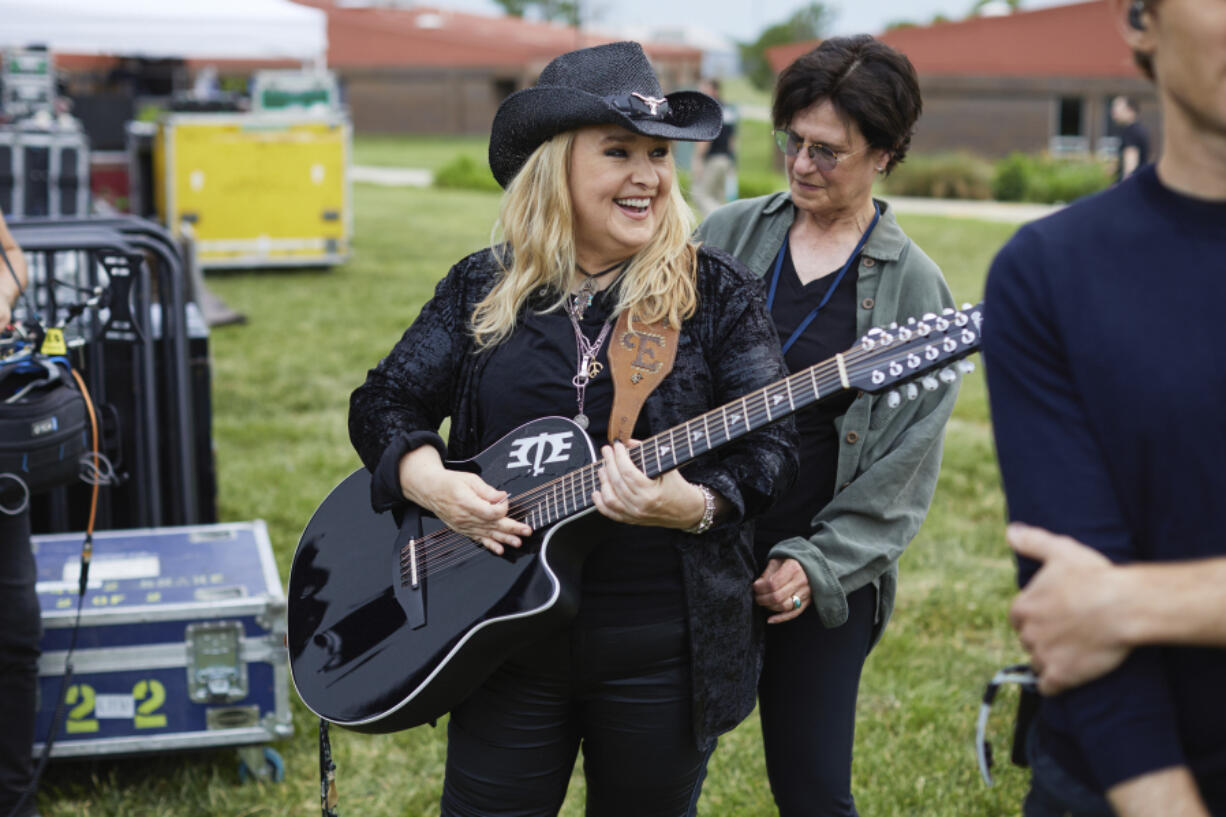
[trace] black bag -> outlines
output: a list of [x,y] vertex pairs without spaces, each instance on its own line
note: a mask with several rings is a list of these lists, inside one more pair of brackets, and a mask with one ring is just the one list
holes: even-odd
[[[40,366],[25,364],[0,368],[0,474],[11,474],[21,478],[32,496],[78,480],[81,456],[88,450],[88,417],[84,399],[64,365],[59,363],[47,363]],[[11,479],[0,480],[0,496],[12,498],[20,487]]]

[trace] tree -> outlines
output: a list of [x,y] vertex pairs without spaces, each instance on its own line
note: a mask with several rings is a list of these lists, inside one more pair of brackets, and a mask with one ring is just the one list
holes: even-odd
[[580,0],[495,0],[504,10],[507,15],[520,18],[524,17],[527,11],[534,9],[542,20],[564,22],[570,25],[578,25],[580,16]]
[[836,12],[822,2],[811,2],[806,6],[796,11],[787,21],[768,26],[753,43],[743,43],[739,46],[743,70],[748,78],[757,87],[766,91],[772,85],[773,73],[765,55],[766,49],[778,45],[820,39],[833,22]]
[[1018,12],[1021,8],[1022,4],[1022,0],[975,0],[967,16],[971,18],[979,16],[986,6],[1002,4],[1007,6],[1009,15]]

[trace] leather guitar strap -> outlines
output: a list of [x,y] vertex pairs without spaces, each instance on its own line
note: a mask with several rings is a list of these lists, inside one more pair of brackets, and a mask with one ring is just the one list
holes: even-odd
[[608,438],[611,443],[620,440],[626,444],[633,436],[634,425],[647,397],[671,371],[674,363],[680,330],[668,326],[666,320],[651,325],[630,321],[628,309],[619,316],[607,354],[614,391],[614,399],[608,426]]

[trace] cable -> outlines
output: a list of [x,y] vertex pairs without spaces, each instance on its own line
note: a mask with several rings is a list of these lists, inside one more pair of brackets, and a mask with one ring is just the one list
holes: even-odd
[[[68,648],[65,655],[65,666],[56,705],[42,753],[30,784],[18,802],[10,812],[8,817],[18,817],[35,791],[48,762],[63,713],[67,694],[73,673],[72,659],[80,627],[84,599],[88,583],[88,574],[92,556],[92,536],[96,518],[99,490],[99,484],[96,480],[92,485],[90,510],[82,549],[76,613]],[[90,419],[93,466],[96,473],[99,469],[100,456],[97,418],[91,397],[84,381],[75,369],[67,367],[79,386]]]
[[30,493],[29,487],[21,477],[16,474],[9,472],[0,473],[0,480],[7,479],[11,480],[16,483],[23,493],[23,498],[18,504],[16,508],[10,508],[0,504],[0,513],[12,516],[16,516],[26,511],[29,507]]

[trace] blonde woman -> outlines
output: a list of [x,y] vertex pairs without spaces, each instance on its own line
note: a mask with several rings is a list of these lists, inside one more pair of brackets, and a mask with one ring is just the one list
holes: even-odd
[[[668,429],[785,376],[775,334],[754,279],[728,256],[692,243],[692,218],[675,184],[670,139],[709,140],[720,131],[720,106],[702,93],[680,92],[665,97],[639,45],[616,43],[564,54],[545,67],[537,85],[508,97],[493,121],[490,166],[505,190],[499,225],[505,242],[466,258],[453,267],[402,339],[351,397],[350,438],[373,476],[373,503],[380,510],[411,500],[494,552],[512,558],[534,531],[509,515],[508,495],[473,473],[447,469],[442,460],[469,458],[538,417],[571,417],[597,445],[605,438],[614,392],[606,360],[613,325],[624,312],[643,324],[663,321],[679,331],[673,370],[647,398],[633,431],[638,440]],[[582,746],[589,815],[692,815],[715,738],[744,718],[753,707],[761,645],[753,614],[751,541],[742,523],[769,503],[794,471],[792,426],[785,422],[744,436],[654,480],[638,469],[621,443],[602,446],[600,478],[591,499],[610,530],[583,563],[579,609],[569,626],[518,651],[450,714],[442,815],[555,815]],[[445,444],[435,431],[449,417],[451,438]]]

